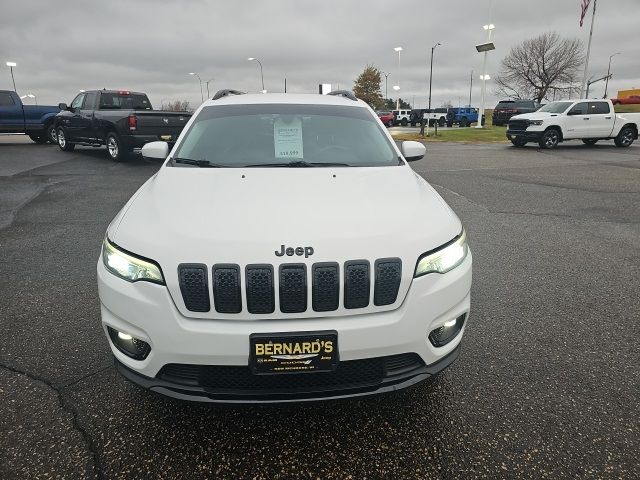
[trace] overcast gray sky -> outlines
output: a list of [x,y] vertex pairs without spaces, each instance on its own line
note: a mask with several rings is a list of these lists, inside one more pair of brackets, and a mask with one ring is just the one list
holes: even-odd
[[[261,0],[228,1],[190,0],[112,0],[104,1],[58,0],[0,0],[0,88],[11,88],[11,76],[5,60],[18,62],[14,71],[19,94],[36,93],[39,103],[69,102],[80,89],[110,88],[146,91],[158,108],[163,100],[186,99],[196,106],[201,102],[198,81],[187,72],[197,71],[205,82],[212,77],[211,91],[226,87],[258,92],[261,88],[258,63],[246,61],[251,56],[260,58],[264,66],[265,86],[268,91],[282,91],[286,76],[290,92],[317,92],[317,83],[328,83],[348,89],[367,63],[389,73],[389,95],[399,82],[402,97],[420,106],[426,103],[428,84],[428,65],[431,46],[440,41],[434,61],[433,103],[436,107],[449,100],[455,104],[468,98],[470,70],[475,70],[473,103],[479,103],[482,59],[473,46],[486,40],[483,23],[495,23],[494,38],[497,50],[489,54],[488,73],[495,76],[501,59],[514,44],[548,30],[587,41],[589,24],[579,29],[579,0],[405,0],[401,2],[388,0]],[[610,54],[623,52],[613,60],[610,97],[620,89],[640,88],[640,0],[599,0],[589,75],[605,76]],[[396,45],[403,48],[400,70],[397,63]],[[603,94],[604,82],[593,87],[595,95]],[[494,103],[493,86],[489,81],[489,103]]]

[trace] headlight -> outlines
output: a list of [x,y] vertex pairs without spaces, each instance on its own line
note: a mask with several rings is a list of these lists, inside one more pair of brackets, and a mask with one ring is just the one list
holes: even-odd
[[130,282],[141,281],[147,281],[164,285],[164,279],[160,268],[156,263],[133,255],[120,249],[110,242],[106,237],[103,243],[102,254],[103,262],[105,266],[110,272],[119,277]]
[[531,125],[539,126],[543,124],[543,120],[530,120],[529,119],[528,124]]
[[419,260],[415,272],[414,277],[416,277],[430,273],[445,273],[453,269],[462,263],[468,252],[468,246],[466,240],[466,234],[463,229],[461,234],[448,244],[435,251],[424,254]]

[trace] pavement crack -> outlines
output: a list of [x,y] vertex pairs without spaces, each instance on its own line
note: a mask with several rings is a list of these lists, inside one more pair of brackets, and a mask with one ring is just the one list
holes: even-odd
[[[77,381],[65,386],[59,386],[47,379],[10,365],[4,363],[0,363],[0,367],[6,370],[26,377],[35,382],[40,383],[48,387],[56,393],[60,407],[72,416],[72,426],[79,432],[82,437],[92,461],[92,468],[95,478],[102,480],[106,478],[103,469],[101,461],[93,438],[86,428],[81,423],[79,417],[79,411],[68,396],[63,390]],[[103,372],[104,369],[98,370]],[[92,372],[94,374],[99,372]]]

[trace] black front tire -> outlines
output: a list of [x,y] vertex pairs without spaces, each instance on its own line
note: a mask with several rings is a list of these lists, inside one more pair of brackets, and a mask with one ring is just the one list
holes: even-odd
[[444,127],[446,123],[446,122],[445,118],[440,118],[438,122],[438,124],[440,127]]
[[512,139],[511,142],[514,146],[519,148],[524,147],[527,143],[527,141],[522,139]]
[[407,119],[402,119],[401,122],[400,122],[403,127],[405,127],[409,124],[408,123]]
[[56,127],[53,122],[51,122],[45,126],[45,135],[48,141],[53,144],[57,144],[57,131]]
[[628,147],[632,145],[636,137],[636,133],[634,129],[630,127],[624,127],[615,138],[614,142],[617,147],[624,148]]
[[58,145],[61,150],[69,152],[75,150],[75,145],[67,140],[67,136],[65,130],[60,127],[57,131],[57,141]]
[[462,117],[459,123],[460,127],[467,127],[468,125],[468,121],[466,117]]
[[557,129],[552,128],[546,131],[545,131],[539,142],[540,149],[553,149],[557,147],[560,141],[560,134]]
[[394,121],[390,120],[386,123],[386,126],[390,128],[391,127],[393,127],[393,122]]
[[108,156],[115,162],[123,162],[128,160],[130,152],[130,150],[125,147],[122,141],[119,136],[115,133],[112,132],[107,135],[105,143],[106,143]]

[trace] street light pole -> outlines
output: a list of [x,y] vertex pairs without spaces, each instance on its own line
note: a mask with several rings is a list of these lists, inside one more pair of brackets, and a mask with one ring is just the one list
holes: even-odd
[[[393,89],[397,92],[398,96],[396,102],[396,110],[399,110],[399,92],[400,88],[399,81],[399,72],[398,75],[398,84],[393,87]],[[401,53],[403,49],[402,47],[395,47],[394,49],[398,54],[398,72],[400,71],[401,55]]]
[[213,81],[214,79],[213,77],[205,82],[206,84],[207,94],[207,98],[210,99],[209,83]]
[[609,79],[611,75],[610,71],[611,69],[612,58],[615,56],[620,54],[622,52],[618,52],[616,53],[615,53],[609,57],[609,64],[607,73],[607,77],[606,81],[604,94],[603,98],[607,98],[608,87]]
[[[388,76],[390,76],[390,73],[381,72],[385,77],[385,104],[387,99],[388,101]],[[386,106],[385,107],[386,109]]]
[[204,103],[204,98],[203,94],[202,81],[200,77],[197,73],[193,72],[189,72],[189,75],[194,76],[195,76],[198,78],[200,86],[201,98],[201,103]]
[[14,88],[14,92],[16,92],[17,93],[14,76],[13,71],[13,67],[16,67],[17,65],[16,63],[11,61],[7,61],[6,64],[6,66],[10,67],[11,75]]
[[468,103],[469,108],[471,108],[472,100],[472,94],[473,80],[473,76],[474,72],[472,69],[470,76],[470,82],[469,101],[469,105]]
[[[490,80],[490,76],[486,72],[487,55],[488,51],[485,51],[483,61],[483,73],[480,77],[482,81],[481,98],[481,103],[478,120],[476,128],[483,128],[482,121],[484,114],[485,107],[486,87],[486,80]],[[496,28],[494,24],[483,25],[484,30],[488,32],[488,39],[487,43],[490,43],[493,29]]]
[[260,93],[266,93],[266,91],[264,85],[263,68],[262,64],[259,59],[253,57],[249,57],[248,60],[249,61],[257,61],[260,67],[261,78],[262,86],[262,92]]
[[427,131],[426,135],[429,136],[429,128],[431,112],[432,88],[432,84],[433,62],[433,58],[434,52],[437,47],[441,45],[441,43],[436,43],[431,50],[430,68],[429,89],[428,105],[427,126]]

